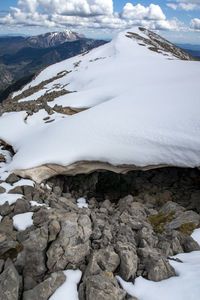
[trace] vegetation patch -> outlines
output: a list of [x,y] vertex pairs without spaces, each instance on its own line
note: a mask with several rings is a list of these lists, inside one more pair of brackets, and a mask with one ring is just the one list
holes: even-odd
[[165,225],[166,225],[172,221],[174,217],[175,213],[176,212],[172,211],[168,214],[160,214],[154,215],[150,217],[147,219],[148,223],[150,223],[153,228],[154,232],[157,233],[162,233]]
[[189,222],[185,223],[181,224],[181,225],[178,230],[179,230],[179,232],[183,233],[181,234],[191,235],[194,230],[200,227],[200,226],[196,226],[196,224],[192,222]]

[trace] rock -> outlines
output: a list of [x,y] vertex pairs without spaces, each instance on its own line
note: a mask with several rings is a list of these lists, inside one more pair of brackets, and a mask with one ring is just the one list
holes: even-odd
[[176,213],[174,215],[175,217],[179,215],[181,213],[185,211],[185,210],[186,209],[175,202],[169,201],[163,205],[159,211],[159,213],[165,214],[167,215],[171,213],[172,212]]
[[138,260],[136,249],[132,244],[128,243],[124,243],[118,242],[115,248],[120,258],[120,262],[119,275],[126,281],[130,280],[135,278],[137,270]]
[[29,211],[30,207],[30,205],[28,201],[24,199],[18,199],[15,203],[14,209],[14,213],[15,215],[18,214],[24,213]]
[[45,280],[36,286],[31,290],[25,291],[23,294],[23,300],[39,300],[37,299],[44,300],[48,300],[49,298],[56,290],[58,288],[65,282],[66,278],[66,277],[63,272],[59,272],[55,273],[52,273],[49,278]]
[[19,296],[20,280],[20,278],[13,264],[11,263],[10,262],[8,267],[4,269],[3,273],[1,273],[0,278],[0,299],[5,300],[18,300]]
[[3,270],[4,264],[4,260],[0,259],[0,274]]
[[121,300],[125,299],[126,293],[126,292],[121,289],[117,281],[112,273],[105,272],[100,275],[90,276],[92,277],[87,278],[85,291],[86,299],[87,300]]
[[7,216],[6,215],[0,223],[0,242],[2,242],[6,240],[16,240],[16,233],[13,229],[13,222],[12,218],[10,218]]
[[23,270],[24,277],[25,276],[30,276],[34,279],[35,278],[41,277],[46,271],[46,251],[48,239],[48,226],[49,225],[45,224],[41,227],[29,232],[28,238],[24,241],[22,243],[24,248],[22,252],[20,252],[17,258],[17,260],[15,264],[17,268],[21,271]]
[[144,266],[145,270],[147,273],[147,277],[148,279],[156,282],[159,281],[170,278],[171,277],[176,275],[174,268],[169,264],[168,260],[154,249],[148,248],[141,248],[137,250],[141,261]]
[[69,265],[75,268],[79,268],[84,261],[86,256],[90,253],[90,240],[89,240],[91,233],[91,223],[90,218],[86,215],[79,215],[72,213],[67,213],[65,219],[65,220],[61,222],[61,229],[59,234],[56,240],[52,242],[52,243],[47,252],[47,258],[48,256],[47,264],[49,271],[56,271],[65,269],[65,267]]
[[6,160],[3,154],[1,152],[0,155],[0,163],[5,163],[6,161]]
[[194,240],[193,239],[191,236],[183,234],[180,234],[179,236],[179,240],[182,247],[184,251],[184,252],[188,253],[186,252],[199,251],[200,249],[200,247],[198,243]]
[[2,194],[6,192],[6,189],[1,186],[0,187],[0,194]]
[[60,228],[60,223],[56,220],[52,220],[49,225],[49,239],[48,241],[50,242],[55,240],[57,236],[60,231],[61,227]]
[[35,191],[34,187],[30,186],[24,186],[23,189],[23,193],[26,198],[30,200],[34,199],[33,198],[34,193]]
[[1,259],[5,260],[9,258],[14,259],[17,257],[18,253],[19,253],[23,250],[23,246],[22,244],[17,242],[18,241],[5,241],[0,243],[0,259]]
[[13,209],[9,204],[7,200],[3,205],[0,206],[0,215],[3,216],[9,215],[11,213]]
[[12,184],[18,182],[20,179],[18,176],[13,173],[9,175],[5,181],[10,184]]
[[147,217],[147,213],[148,209],[142,203],[136,202],[133,196],[131,195],[129,195],[124,198],[120,199],[118,203],[119,207],[119,209],[122,213],[125,209],[126,210],[128,211],[130,215],[134,216],[135,219],[144,219]]
[[51,207],[55,208],[64,209],[68,211],[78,211],[79,209],[76,203],[75,205],[71,200],[64,197],[58,197],[60,198],[56,201],[58,202],[53,202],[51,203]]
[[178,229],[182,224],[187,223],[193,223],[197,226],[199,225],[200,221],[200,215],[193,211],[187,211],[180,213],[176,218],[164,227],[166,229]]
[[103,271],[112,272],[113,272],[116,270],[120,263],[120,259],[117,253],[110,247],[109,247],[105,249],[101,249],[97,251],[94,251],[90,258],[89,259],[89,263],[84,274],[84,277],[87,277],[91,275],[95,275]]
[[16,187],[12,189],[7,193],[10,194],[23,194],[23,190],[21,186],[16,186]]

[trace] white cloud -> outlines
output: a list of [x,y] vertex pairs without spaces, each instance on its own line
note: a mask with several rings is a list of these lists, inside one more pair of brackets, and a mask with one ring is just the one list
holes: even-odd
[[58,28],[67,27],[72,28],[76,27],[78,31],[98,29],[99,30],[109,30],[111,31],[127,29],[134,25],[147,27],[147,29],[178,30],[179,23],[175,20],[167,20],[160,6],[159,5],[151,4],[146,7],[140,4],[134,6],[130,3],[127,3],[124,7],[121,14],[113,11],[113,0],[18,0],[18,7],[11,7],[8,14],[0,17],[0,24],[2,24],[16,28],[16,26],[26,26],[51,27]]
[[200,19],[199,18],[196,18],[192,19],[190,23],[190,27],[195,30],[200,30]]
[[173,10],[177,10],[192,11],[198,9],[200,9],[200,1],[198,0],[194,1],[196,0],[187,1],[183,0],[174,0],[177,2],[175,3],[167,3],[167,6],[173,9]]
[[121,14],[122,18],[130,19],[143,20],[141,19],[156,20],[165,20],[166,18],[159,5],[151,4],[147,7],[142,6],[144,5],[138,4],[136,6],[132,6],[134,5],[130,3],[127,3],[124,7]]

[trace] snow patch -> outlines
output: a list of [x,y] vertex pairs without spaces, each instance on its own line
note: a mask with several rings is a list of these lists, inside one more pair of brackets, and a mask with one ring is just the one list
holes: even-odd
[[33,221],[32,216],[33,216],[33,212],[26,212],[28,213],[24,213],[16,215],[13,218],[13,224],[15,228],[19,231],[23,231],[27,229],[29,227],[33,225]]
[[83,273],[79,270],[68,270],[63,272],[65,274],[66,278],[66,280],[64,284],[56,290],[54,294],[48,299],[51,300],[67,300],[65,299],[74,300],[79,300],[78,295],[77,286],[81,278],[82,274]]
[[77,206],[80,208],[88,208],[88,203],[87,203],[85,198],[81,197],[82,198],[77,199]]

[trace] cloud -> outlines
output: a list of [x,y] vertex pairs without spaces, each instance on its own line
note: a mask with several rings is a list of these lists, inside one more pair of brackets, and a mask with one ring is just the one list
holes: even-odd
[[198,9],[200,9],[200,1],[198,0],[184,1],[186,0],[176,0],[176,3],[167,3],[166,5],[174,10],[178,10],[191,11]]
[[141,19],[156,20],[165,20],[166,18],[159,5],[151,4],[147,7],[142,6],[144,5],[138,4],[136,6],[132,6],[134,5],[130,3],[127,3],[124,7],[122,11],[121,16],[123,18],[130,19],[143,20]]
[[190,27],[195,30],[200,30],[200,19],[199,18],[196,18],[192,19],[190,23]]
[[18,7],[11,7],[9,12],[7,14],[0,16],[0,24],[9,25],[14,27],[19,26],[32,26],[62,28],[62,27],[77,28],[77,30],[96,29],[111,30],[120,30],[127,29],[133,26],[143,26],[149,29],[162,30],[178,30],[179,23],[175,19],[171,20],[167,20],[167,19],[159,5],[151,4],[146,7],[140,4],[134,5],[127,3],[123,8],[121,13],[114,12],[113,5],[113,0],[18,0]]

